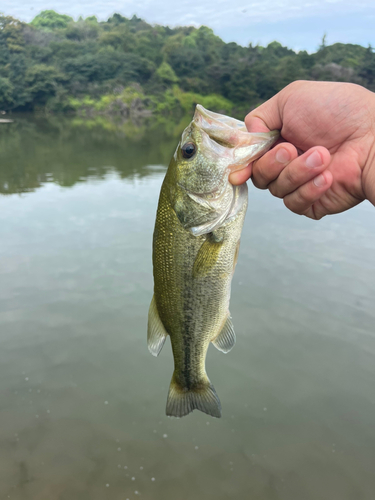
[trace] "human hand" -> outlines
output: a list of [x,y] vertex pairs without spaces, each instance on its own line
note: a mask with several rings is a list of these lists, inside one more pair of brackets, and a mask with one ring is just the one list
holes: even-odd
[[268,189],[275,196],[283,198],[284,203],[291,211],[315,219],[319,219],[326,215],[342,212],[356,205],[367,198],[375,205],[375,94],[358,85],[343,83],[296,81],[286,87],[271,99],[248,114],[245,120],[249,132],[264,132],[276,129],[281,130],[282,142],[244,169],[231,174],[230,181],[234,184],[241,184],[251,177],[255,186],[261,189]]

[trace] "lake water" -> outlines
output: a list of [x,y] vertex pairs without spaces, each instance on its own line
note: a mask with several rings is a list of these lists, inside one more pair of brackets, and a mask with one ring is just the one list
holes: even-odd
[[174,365],[169,340],[158,358],[151,357],[146,346],[147,311],[152,295],[151,243],[157,200],[166,165],[176,146],[183,124],[135,128],[90,127],[56,118],[52,121],[16,118],[14,123],[0,126],[0,498],[18,500],[245,500],[375,500],[375,209],[367,202],[346,213],[315,222],[288,212],[281,201],[264,192],[250,187],[249,206],[232,290],[231,311],[237,335],[237,346],[226,356],[210,346],[206,368],[222,402],[223,417],[217,420],[198,412],[178,420],[165,417],[165,402]]

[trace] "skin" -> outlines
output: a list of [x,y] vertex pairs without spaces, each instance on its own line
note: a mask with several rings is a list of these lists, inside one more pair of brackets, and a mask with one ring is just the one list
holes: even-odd
[[166,413],[171,416],[181,417],[197,409],[215,417],[221,417],[221,404],[213,386],[207,376],[205,368],[206,353],[211,342],[219,350],[227,354],[235,344],[235,335],[229,312],[231,282],[237,260],[241,233],[247,207],[247,185],[233,186],[227,179],[232,168],[242,165],[266,151],[277,139],[278,133],[252,135],[247,133],[244,124],[229,117],[211,112],[198,105],[193,120],[183,133],[179,144],[171,160],[161,189],[154,231],[153,247],[154,294],[149,310],[148,333],[148,349],[154,356],[158,355],[168,335],[171,340],[175,366],[168,395]]
[[[154,312],[150,321],[161,323],[164,334],[170,336],[175,365],[167,402],[167,415],[181,417],[196,409],[216,417],[221,415],[220,401],[206,373],[205,364],[206,355],[210,342],[224,352],[228,352],[234,344],[221,347],[217,344],[220,334],[227,331],[229,316],[229,304],[231,283],[238,252],[240,237],[247,207],[247,185],[234,187],[227,182],[227,164],[208,151],[202,141],[201,131],[193,124],[183,134],[183,143],[194,143],[198,151],[189,159],[184,158],[180,146],[171,161],[161,190],[156,219],[153,244],[154,294],[152,306]],[[206,224],[216,220],[222,212],[227,217],[203,233],[193,234],[192,229],[198,227],[207,228]],[[205,203],[201,204],[191,198],[190,193],[200,193]],[[211,195],[219,189],[222,193],[215,202]]]
[[[183,227],[177,217],[170,200],[170,192],[179,197],[185,197],[184,193],[174,184],[173,169],[174,165],[172,161],[162,187],[156,221],[153,246],[154,280],[154,296],[159,317],[171,341],[175,365],[171,388],[174,394],[200,393],[211,392],[212,403],[205,405],[186,403],[182,405],[176,405],[168,398],[167,415],[182,417],[194,409],[198,409],[216,417],[220,417],[220,402],[206,374],[205,365],[206,354],[210,343],[217,337],[229,315],[229,306],[230,288],[240,236],[247,206],[247,199],[233,221],[224,224],[215,231],[215,238],[210,234],[196,237]],[[195,265],[203,244],[206,248],[206,257],[199,268]]]
[[242,184],[251,177],[253,184],[260,189],[267,189],[275,196],[283,199],[285,205],[293,212],[317,220],[326,215],[340,213],[353,207],[366,199],[375,205],[375,94],[358,85],[343,83],[296,81],[286,87],[271,99],[248,114],[245,120],[248,132],[265,132],[276,129],[281,130],[281,140],[275,147],[244,169],[231,174],[230,182],[235,185]]

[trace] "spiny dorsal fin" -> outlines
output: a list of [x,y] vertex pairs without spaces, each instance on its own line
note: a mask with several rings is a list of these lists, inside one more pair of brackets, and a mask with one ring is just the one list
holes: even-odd
[[155,296],[153,296],[150,306],[148,316],[148,325],[147,340],[148,348],[150,352],[153,356],[158,356],[164,344],[165,340],[168,335],[161,320],[160,319],[155,300]]
[[219,334],[212,342],[215,347],[222,352],[227,353],[232,349],[235,344],[236,340],[234,329],[230,316],[228,315],[223,327]]
[[194,278],[206,276],[209,272],[216,264],[218,259],[220,250],[222,246],[222,241],[215,241],[215,239],[209,235],[200,248],[196,257],[193,268],[193,276]]

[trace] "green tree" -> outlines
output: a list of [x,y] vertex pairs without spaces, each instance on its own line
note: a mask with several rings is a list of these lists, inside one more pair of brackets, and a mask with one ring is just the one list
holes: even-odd
[[50,97],[56,96],[57,89],[59,84],[65,81],[65,77],[57,69],[52,66],[48,66],[43,64],[39,64],[31,67],[26,71],[25,79],[25,83],[28,89],[33,105],[44,105]]
[[32,20],[30,24],[35,27],[41,29],[39,28],[51,30],[56,29],[62,29],[67,27],[69,23],[73,22],[73,18],[69,16],[58,13],[52,10],[45,10],[39,14]]
[[22,32],[24,24],[10,16],[4,16],[0,15],[0,41],[7,47],[10,52],[23,52],[25,43]]
[[0,110],[7,110],[11,108],[13,104],[13,92],[14,90],[12,85],[8,78],[4,78],[0,77]]
[[253,46],[243,47],[235,43],[225,43],[204,25],[197,29],[191,26],[176,27],[152,26],[136,16],[130,19],[116,13],[103,23],[93,16],[75,21],[70,17],[48,10],[41,12],[29,25],[9,16],[0,16],[0,58],[1,102],[3,108],[23,111],[37,107],[57,111],[72,109],[72,102],[90,103],[91,109],[101,109],[103,103],[124,101],[124,89],[136,84],[145,97],[142,102],[157,111],[180,113],[198,99],[218,108],[220,102],[224,109],[243,114],[250,108],[269,98],[290,82],[297,79],[310,79],[358,82],[374,90],[375,84],[375,57],[372,49],[353,44],[327,44],[325,37],[320,48],[314,55],[304,51],[297,53],[274,40],[267,47]]
[[334,63],[344,67],[351,67],[356,68],[361,65],[366,53],[366,48],[355,44],[350,44],[336,43],[332,45],[321,47],[317,53],[313,55],[313,58],[316,63],[325,64]]
[[159,78],[163,83],[170,84],[176,83],[178,82],[178,78],[175,73],[171,66],[165,61],[164,60],[157,70],[156,73]]
[[84,40],[94,39],[98,37],[99,27],[97,23],[82,21],[84,20],[80,20],[75,23],[69,23],[66,28],[65,35],[69,40],[74,40],[80,42]]
[[327,33],[324,33],[322,37],[321,43],[319,47],[319,50],[322,50],[326,48]]
[[186,47],[180,44],[176,46],[171,51],[168,58],[168,62],[175,72],[178,77],[183,77],[187,75],[200,77],[206,68],[203,55],[198,48]]
[[278,65],[277,64],[276,70],[278,77],[278,90],[280,90],[287,85],[292,82],[297,80],[306,79],[308,75],[307,71],[303,67],[300,60],[294,55],[291,55],[281,58]]
[[369,45],[364,56],[362,63],[359,69],[359,76],[362,78],[365,85],[372,90],[375,90],[375,54],[373,48]]

